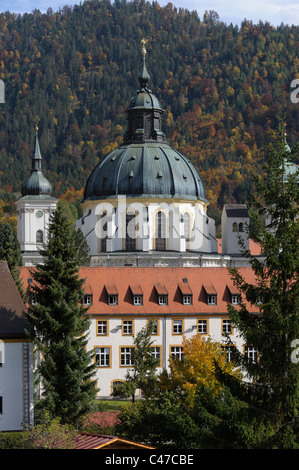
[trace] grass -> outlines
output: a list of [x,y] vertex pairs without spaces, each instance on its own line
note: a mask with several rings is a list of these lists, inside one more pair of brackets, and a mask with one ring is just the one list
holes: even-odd
[[103,412],[104,411],[121,411],[122,407],[128,402],[125,400],[96,400],[96,407],[97,411]]

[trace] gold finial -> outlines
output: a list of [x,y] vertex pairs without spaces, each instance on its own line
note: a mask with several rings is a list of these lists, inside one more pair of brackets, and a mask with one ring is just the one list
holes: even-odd
[[37,133],[39,129],[38,124],[40,120],[39,116],[37,115],[34,120],[36,133]]
[[142,53],[144,57],[147,51],[146,50],[145,44],[149,41],[143,38],[141,41],[142,45]]

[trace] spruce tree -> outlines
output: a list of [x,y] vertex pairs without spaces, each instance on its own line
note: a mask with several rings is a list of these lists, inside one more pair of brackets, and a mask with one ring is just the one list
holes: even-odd
[[28,317],[34,329],[33,339],[41,357],[37,369],[37,373],[40,379],[42,390],[41,408],[47,410],[53,418],[59,417],[64,424],[76,424],[87,413],[91,411],[96,392],[95,383],[92,378],[95,371],[91,352],[86,351],[87,341],[87,334],[90,323],[88,316],[88,308],[82,305],[84,279],[80,279],[77,264],[77,248],[73,235],[73,231],[63,214],[59,206],[51,218],[49,226],[49,239],[47,245],[41,251],[43,262],[31,270],[31,276],[33,281],[30,294],[36,301],[28,308]]
[[[299,378],[298,359],[295,349],[299,342],[299,285],[298,281],[299,259],[299,222],[298,215],[299,193],[299,174],[293,162],[297,151],[290,151],[286,144],[284,136],[278,131],[278,140],[271,149],[268,160],[266,178],[257,180],[257,192],[251,213],[251,221],[248,230],[250,238],[260,245],[262,257],[253,257],[248,249],[244,251],[250,262],[256,278],[254,284],[247,283],[245,279],[236,268],[230,270],[234,282],[240,290],[242,299],[240,307],[228,306],[229,316],[246,344],[244,352],[234,349],[235,357],[249,380],[240,382],[217,371],[221,380],[229,386],[234,396],[248,405],[248,414],[243,423],[248,446],[272,448],[293,448],[297,446],[298,420]],[[256,307],[255,315],[247,310],[248,302]],[[253,348],[255,355],[248,354],[248,348]],[[241,429],[243,416],[238,422]]]
[[22,259],[20,247],[17,237],[16,229],[13,224],[7,221],[1,221],[0,226],[0,259],[6,261],[16,284],[20,294],[24,300],[24,292],[22,280],[21,280],[19,267],[22,266]]

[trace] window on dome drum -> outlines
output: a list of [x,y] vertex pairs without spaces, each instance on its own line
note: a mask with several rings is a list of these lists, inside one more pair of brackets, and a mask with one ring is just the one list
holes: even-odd
[[232,295],[231,298],[231,302],[233,305],[237,305],[241,303],[241,296],[239,295]]
[[97,335],[102,336],[106,336],[108,333],[108,320],[98,320],[97,323]]
[[133,346],[129,347],[121,347],[120,350],[120,366],[123,367],[133,366],[134,364],[131,353],[133,349]]
[[245,354],[250,361],[254,363],[256,363],[258,359],[258,353],[257,349],[251,346],[245,346]]
[[127,213],[126,216],[126,231],[125,250],[128,251],[136,251],[136,223],[135,214],[133,213]]
[[141,295],[133,295],[133,305],[139,306],[143,305],[143,296]]
[[159,211],[156,215],[155,220],[155,250],[160,251],[165,251],[166,249],[166,216],[163,212]]
[[207,334],[208,332],[208,321],[206,320],[198,320],[197,327],[198,334]]
[[111,357],[111,348],[109,345],[108,347],[104,346],[105,347],[95,347],[95,363],[97,367],[110,367]]
[[191,237],[191,218],[189,213],[185,212],[183,215],[183,224],[184,228],[183,235],[186,240],[186,241],[190,241]]
[[100,219],[101,225],[101,230],[100,247],[100,251],[102,252],[106,252],[107,250],[107,212],[104,212],[101,216],[101,221]]
[[118,305],[118,295],[108,295],[108,305]]
[[122,334],[125,335],[133,335],[133,320],[123,320],[122,323]]
[[175,320],[173,320],[173,329],[172,327],[173,334],[182,334],[183,332],[183,320],[179,319]]
[[43,243],[43,232],[42,230],[38,230],[36,233],[36,243]]
[[192,305],[192,295],[183,295],[183,305]]
[[232,324],[231,320],[227,320],[222,320],[222,334],[232,334],[233,332]]
[[83,304],[86,305],[92,305],[92,295],[84,295],[83,300]]
[[182,346],[171,346],[170,350],[170,354],[172,358],[176,358],[180,360],[182,360],[183,353],[182,352]]
[[208,295],[207,297],[207,301],[208,305],[217,305],[217,296],[215,295]]

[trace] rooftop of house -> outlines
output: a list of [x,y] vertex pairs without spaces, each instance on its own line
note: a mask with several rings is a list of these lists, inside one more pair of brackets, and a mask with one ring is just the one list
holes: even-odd
[[[187,267],[189,268],[147,267],[80,267],[80,277],[85,279],[85,289],[86,305],[90,306],[88,313],[94,315],[107,315],[111,316],[122,315],[181,315],[208,314],[227,314],[227,303],[232,302],[232,296],[238,296],[240,293],[234,285],[227,268],[205,268]],[[251,268],[239,268],[240,273],[245,277],[248,282],[254,283],[254,274]],[[30,272],[28,268],[22,267],[21,271],[25,287],[29,285]],[[252,311],[258,311],[255,306],[247,306]],[[208,296],[214,296],[213,300]]]
[[25,338],[26,334],[25,330],[29,330],[29,324],[24,315],[25,307],[16,285],[6,262],[7,261],[0,261],[0,339],[10,339]]

